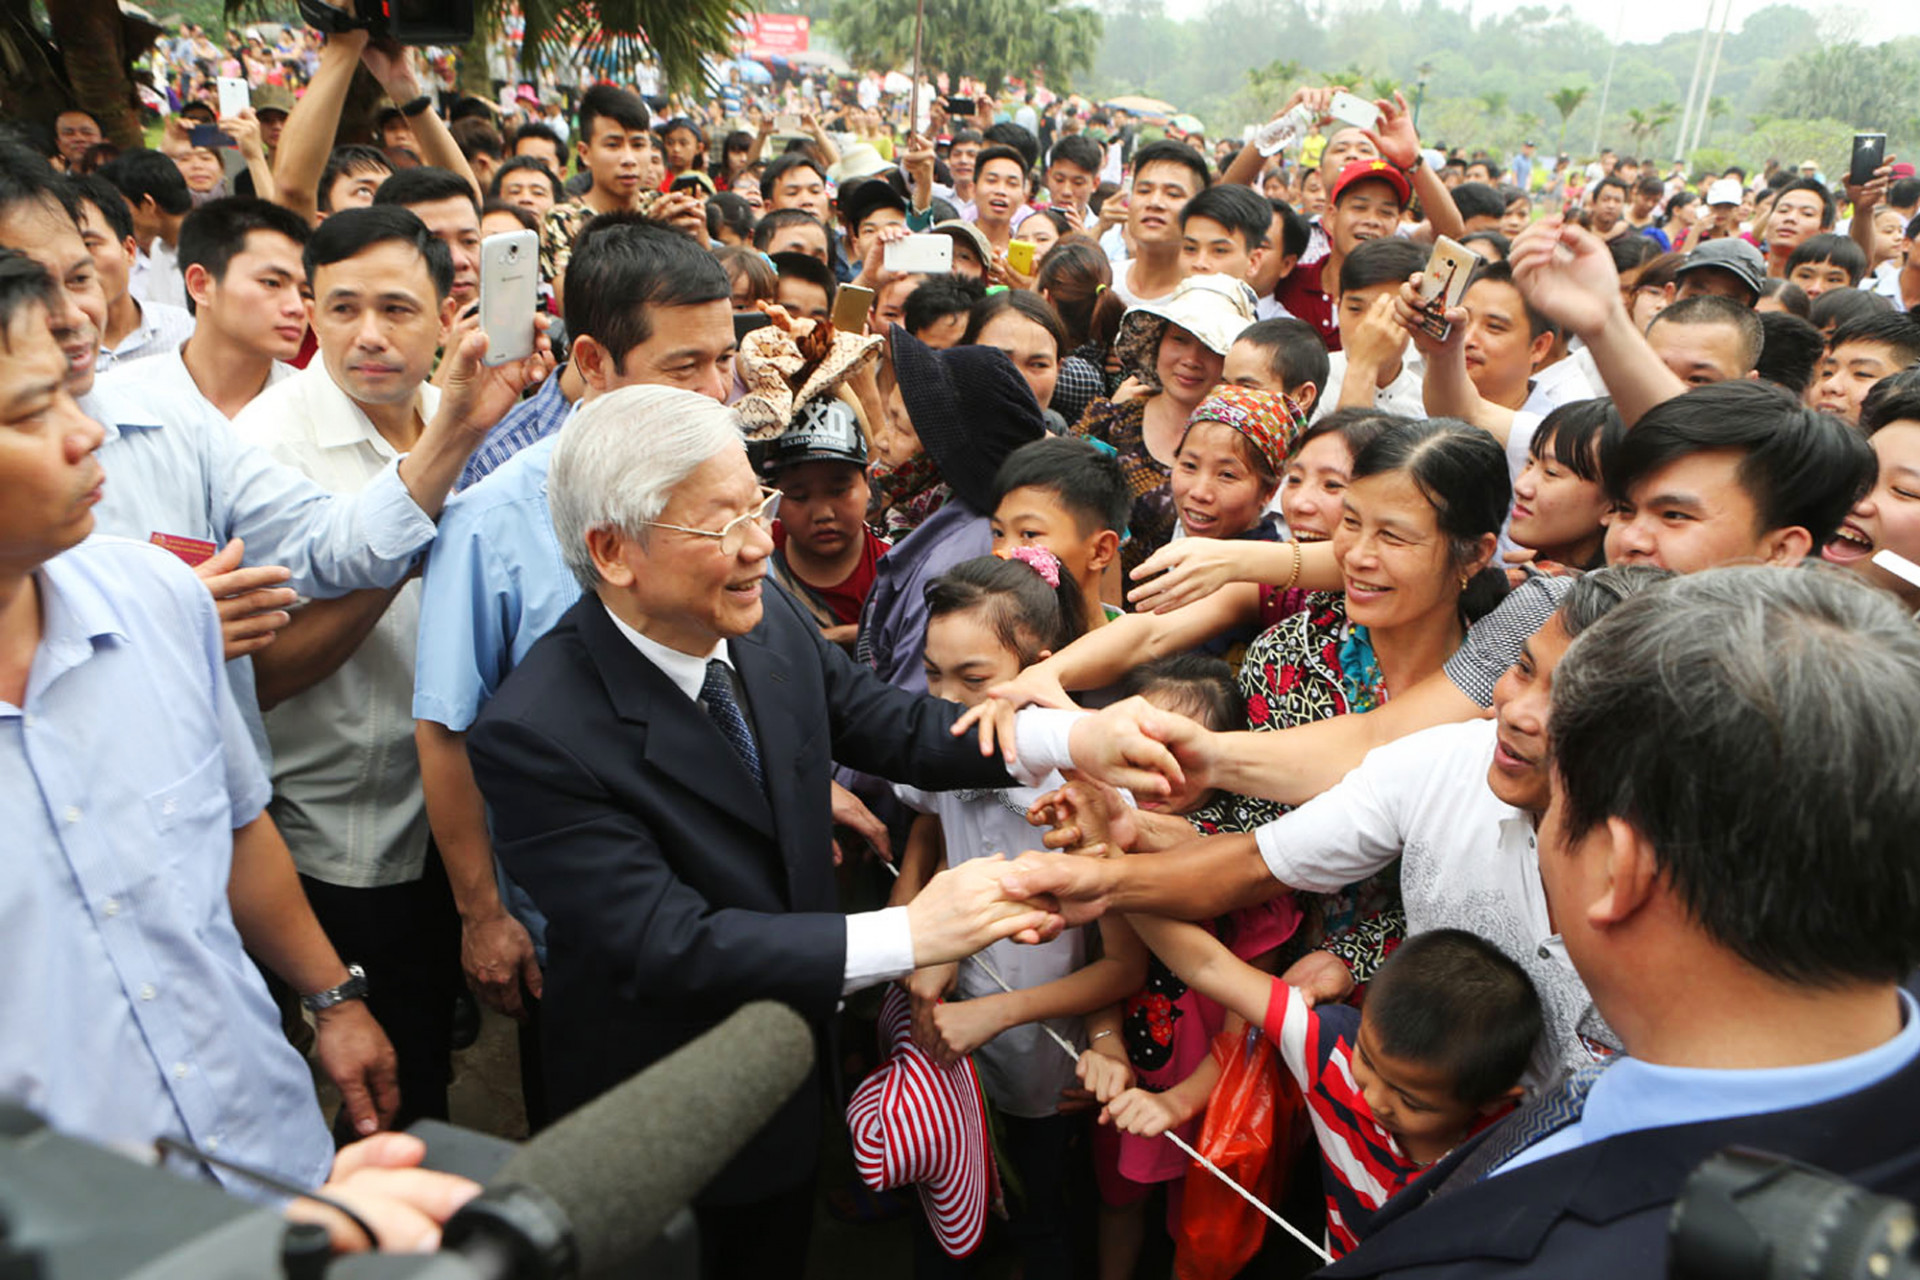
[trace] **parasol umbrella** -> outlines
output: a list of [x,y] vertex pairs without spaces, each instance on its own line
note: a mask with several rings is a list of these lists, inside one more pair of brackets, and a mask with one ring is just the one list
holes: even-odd
[[1166,117],[1176,113],[1177,109],[1174,105],[1160,100],[1138,95],[1127,95],[1106,100],[1103,104],[1107,108],[1125,111],[1134,114]]
[[1167,123],[1172,128],[1188,134],[1198,134],[1204,136],[1205,128],[1202,122],[1196,117],[1190,114],[1179,114],[1171,117]]
[[773,81],[772,72],[762,63],[746,56],[734,60],[732,65],[738,69],[743,84],[770,85]]

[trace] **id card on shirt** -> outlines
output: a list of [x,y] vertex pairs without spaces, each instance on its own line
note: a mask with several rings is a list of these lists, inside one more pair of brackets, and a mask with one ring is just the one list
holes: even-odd
[[150,542],[172,553],[191,567],[196,567],[213,556],[218,548],[214,542],[156,531],[150,534]]

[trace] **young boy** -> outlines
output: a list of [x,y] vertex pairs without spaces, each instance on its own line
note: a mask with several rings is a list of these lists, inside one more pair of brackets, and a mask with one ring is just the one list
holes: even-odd
[[1858,287],[1867,270],[1866,256],[1857,243],[1849,237],[1825,232],[1806,238],[1787,258],[1786,275],[1788,282],[1801,288],[1811,300],[1832,289]]
[[1179,215],[1182,239],[1181,266],[1188,275],[1222,273],[1251,283],[1269,248],[1269,233],[1274,215],[1271,203],[1246,186],[1223,184],[1206,188],[1186,203]]
[[1080,588],[1089,629],[1119,616],[1120,610],[1102,603],[1102,579],[1116,563],[1132,501],[1117,457],[1077,438],[1051,437],[1021,446],[1006,458],[995,477],[997,504],[991,518],[994,551],[1025,545],[1039,545],[1053,552]]
[[822,262],[807,254],[784,251],[770,256],[777,273],[776,301],[795,318],[809,318],[824,323],[829,322],[837,289],[837,283],[831,270]]
[[1387,413],[1416,418],[1426,416],[1423,387],[1424,364],[1417,349],[1409,348],[1405,331],[1393,319],[1391,300],[1412,275],[1424,269],[1429,250],[1408,239],[1395,236],[1370,240],[1357,245],[1340,267],[1337,317],[1345,348],[1331,356],[1325,394],[1319,402],[1321,413],[1347,407],[1373,407]]
[[1044,177],[1048,204],[1065,212],[1082,228],[1090,227],[1096,219],[1089,214],[1088,203],[1098,185],[1103,156],[1099,145],[1083,134],[1069,134],[1057,141],[1050,154]]
[[864,517],[870,493],[866,470],[869,455],[853,408],[835,398],[817,398],[801,406],[788,429],[771,444],[764,466],[768,482],[782,493],[773,534],[775,549],[770,564],[772,574],[814,617],[828,640],[852,648],[862,605],[874,579],[878,560],[890,546],[867,528]]
[[1310,324],[1291,317],[1263,320],[1243,330],[1230,348],[1223,365],[1223,382],[1289,397],[1311,418],[1328,382],[1330,365],[1329,353]]
[[1462,930],[1440,929],[1417,934],[1402,943],[1375,973],[1363,1011],[1339,1003],[1315,1008],[1309,997],[1233,955],[1225,945],[1199,925],[1131,914],[1128,921],[1150,950],[1190,987],[1263,1029],[1303,1091],[1319,1145],[1331,1240],[1336,1257],[1355,1248],[1357,1227],[1370,1214],[1459,1143],[1509,1109],[1522,1093],[1519,1083],[1544,1024],[1539,997],[1526,973],[1489,942]]
[[1857,425],[1862,404],[1868,392],[1879,380],[1920,361],[1920,319],[1909,313],[1889,313],[1859,317],[1836,327],[1812,388],[1814,407]]

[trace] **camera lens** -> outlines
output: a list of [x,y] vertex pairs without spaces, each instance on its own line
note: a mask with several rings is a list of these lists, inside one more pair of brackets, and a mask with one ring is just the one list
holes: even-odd
[[517,260],[519,252],[519,246],[515,244],[508,245],[507,256],[509,261]]

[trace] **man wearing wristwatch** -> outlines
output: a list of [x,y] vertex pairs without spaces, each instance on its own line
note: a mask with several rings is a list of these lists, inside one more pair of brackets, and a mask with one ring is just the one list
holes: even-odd
[[[340,1090],[354,1131],[371,1134],[398,1106],[393,1049],[364,1004],[364,984],[333,950],[302,893],[287,848],[265,810],[269,784],[227,681],[215,603],[189,568],[155,545],[89,536],[102,492],[101,426],[84,416],[66,385],[67,362],[52,327],[72,323],[73,304],[32,257],[0,250],[0,490],[9,496],[0,506],[0,829],[7,831],[8,875],[0,879],[0,960],[11,989],[0,1005],[0,1096],[14,1097],[62,1130],[106,1144],[149,1146],[161,1135],[310,1188],[327,1180],[334,1156],[307,1064],[282,1036],[278,1015],[248,952],[304,996],[315,1011],[317,1059]],[[210,1164],[204,1169],[241,1195],[259,1195],[253,1184]]]

